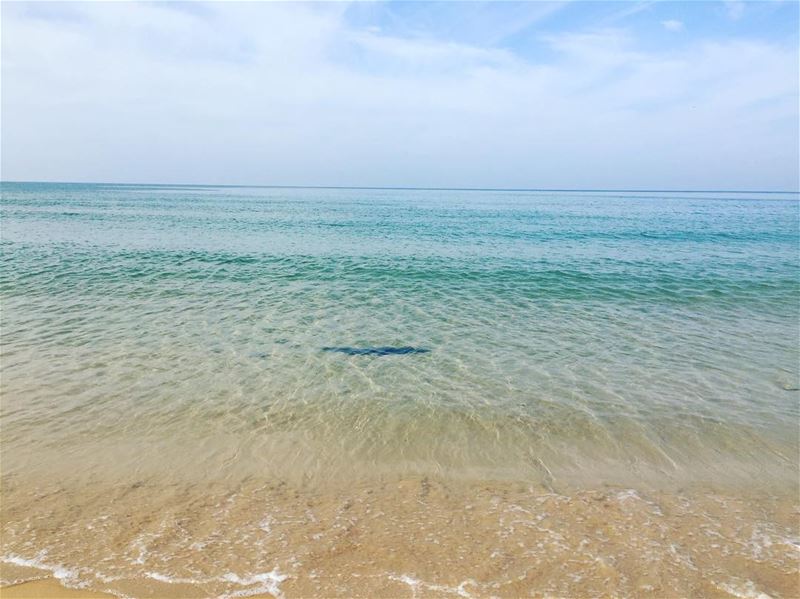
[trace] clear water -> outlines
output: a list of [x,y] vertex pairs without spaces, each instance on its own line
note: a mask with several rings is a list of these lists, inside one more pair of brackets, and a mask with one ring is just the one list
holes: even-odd
[[49,574],[68,584],[106,590],[122,596],[244,596],[262,593],[293,596],[726,596],[791,596],[797,585],[799,534],[796,518],[800,347],[800,199],[797,194],[546,192],[233,188],[2,183],[0,223],[2,525],[0,586]]
[[[724,478],[774,475],[785,480],[797,457],[800,266],[799,206],[797,194],[430,191],[129,186],[2,183],[2,368],[4,472],[62,467],[65,459],[108,475],[138,469],[211,475],[273,470],[319,480],[392,473],[433,473],[467,477]],[[414,347],[429,352],[381,355],[322,351],[327,348]]]

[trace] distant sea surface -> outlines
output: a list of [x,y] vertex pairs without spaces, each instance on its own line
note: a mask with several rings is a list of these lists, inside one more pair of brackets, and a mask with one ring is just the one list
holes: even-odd
[[[4,582],[26,580],[34,569],[62,572],[61,581],[136,596],[202,588],[211,595],[401,593],[512,595],[536,589],[556,594],[588,593],[609,576],[533,578],[537,542],[551,558],[570,541],[591,538],[577,527],[605,500],[612,520],[646,528],[664,517],[664,539],[647,545],[660,560],[671,559],[681,528],[668,518],[681,510],[731,540],[729,555],[745,546],[719,500],[741,502],[737,511],[762,548],[761,561],[791,577],[797,570],[797,534],[786,507],[798,490],[800,395],[800,203],[797,193],[419,190],[3,183],[0,204],[3,530]],[[393,546],[390,529],[412,521],[431,534],[460,531],[440,548],[473,547],[464,535],[478,527],[507,531],[486,546],[485,565],[506,554],[505,574],[428,556],[443,568],[432,572],[376,548]],[[690,584],[682,593],[785,591],[785,578],[731,574],[692,573],[678,555],[673,574]],[[531,508],[531,496],[568,522],[556,537],[528,538],[501,515]],[[625,572],[623,556],[605,559],[614,573],[617,594],[660,593],[657,575],[642,581]],[[437,544],[409,531],[396,538],[398,550]],[[707,542],[684,539],[686,546],[713,555],[711,534]],[[424,512],[402,512],[400,498],[428,506]],[[480,512],[476,521],[446,521],[446,515]],[[643,571],[644,546],[630,560],[631,571]],[[350,575],[350,583],[326,580],[325,569]],[[568,573],[578,545],[557,562]],[[355,539],[340,532],[350,509]],[[385,525],[369,534],[369,521],[380,511]],[[631,531],[618,530],[619,550],[631,542]],[[337,561],[342,543],[350,548],[350,561]],[[631,501],[644,511],[630,516]]]

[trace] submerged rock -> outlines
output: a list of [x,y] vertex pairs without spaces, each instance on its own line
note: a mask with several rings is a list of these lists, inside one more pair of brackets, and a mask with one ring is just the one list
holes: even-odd
[[413,354],[428,353],[432,350],[410,346],[401,346],[397,347],[391,346],[378,346],[376,347],[365,347],[361,348],[351,347],[323,347],[321,351],[344,353],[348,355],[372,355],[377,356],[396,355]]

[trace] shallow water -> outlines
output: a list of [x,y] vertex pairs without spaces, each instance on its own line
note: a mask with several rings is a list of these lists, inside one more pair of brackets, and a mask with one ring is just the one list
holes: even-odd
[[493,481],[463,485],[423,478],[352,486],[337,492],[293,488],[281,482],[246,481],[236,484],[165,485],[157,482],[72,489],[45,484],[3,509],[11,522],[5,533],[4,580],[10,583],[52,573],[69,585],[83,585],[132,597],[229,597],[268,594],[296,597],[443,597],[447,596],[544,597],[797,597],[799,545],[796,509],[783,500],[758,492],[731,496],[694,488],[670,493],[611,488],[565,492]]
[[[518,594],[524,589],[561,594],[591,590],[611,574],[574,578],[585,566],[561,564],[562,576],[497,589],[499,572],[476,573],[477,562],[428,572],[399,539],[370,526],[367,511],[353,518],[348,564],[364,576],[341,586],[307,586],[314,550],[318,570],[331,571],[337,551],[312,536],[333,534],[340,506],[359,497],[385,527],[418,526],[443,534],[473,495],[510,496],[475,508],[477,516],[440,540],[444,552],[472,548],[483,536],[459,541],[456,530],[506,530],[498,514],[513,505],[530,511],[552,498],[571,552],[589,534],[580,522],[596,521],[594,493],[606,498],[618,539],[603,546],[611,571],[644,567],[622,557],[624,543],[647,538],[665,560],[686,522],[706,515],[729,544],[726,555],[748,562],[744,526],[768,530],[775,555],[763,556],[767,569],[797,567],[790,512],[797,493],[800,332],[800,205],[797,194],[439,191],[2,184],[1,212],[3,553],[7,569],[35,563],[82,572],[69,580],[99,583],[98,575],[127,581],[104,586],[137,596],[158,591],[148,572],[203,583],[209,595],[250,591],[369,595],[375,592]],[[555,547],[514,530],[505,551],[516,564],[557,557]],[[624,529],[627,490],[660,506],[661,537],[649,538],[645,514]],[[414,515],[398,511],[393,484],[416,489],[421,480],[438,489]],[[259,504],[289,515],[284,545],[255,531],[264,519]],[[722,573],[713,588],[728,584],[785,594],[786,584],[761,572],[761,582]],[[282,490],[324,507],[318,532]],[[692,576],[685,567],[685,593],[711,593],[712,577]],[[229,563],[191,547],[208,537],[228,548]],[[387,542],[405,557],[389,569],[389,555],[366,558]],[[714,506],[721,501],[739,504],[739,526]],[[643,593],[626,575],[617,579],[619,595]],[[214,510],[227,501],[238,517],[224,522]],[[140,564],[133,553],[142,534],[150,535]],[[686,551],[715,552],[711,536]],[[290,579],[267,576],[275,567]]]

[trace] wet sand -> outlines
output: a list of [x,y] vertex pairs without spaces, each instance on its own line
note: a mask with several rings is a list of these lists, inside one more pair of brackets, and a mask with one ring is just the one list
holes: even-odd
[[[532,487],[522,483],[459,482],[420,478],[372,483],[333,490],[292,487],[284,483],[247,480],[236,485],[178,486],[170,488],[150,482],[84,489],[54,488],[25,494],[16,489],[4,506],[3,579],[8,582],[42,577],[42,568],[59,569],[63,584],[132,597],[233,597],[256,596],[315,597],[518,597],[522,596],[741,597],[800,597],[800,537],[797,502],[761,491],[748,493],[696,488],[669,491],[604,488],[573,490]],[[30,547],[47,547],[47,555],[32,569]],[[21,584],[3,592],[25,592]]]
[[55,579],[44,579],[44,580],[28,582],[6,587],[0,588],[0,598],[5,599],[97,599],[113,597],[113,595],[80,589],[70,589],[63,586]]

